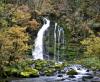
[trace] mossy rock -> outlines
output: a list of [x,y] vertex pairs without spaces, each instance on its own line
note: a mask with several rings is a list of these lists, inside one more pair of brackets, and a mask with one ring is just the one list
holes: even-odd
[[26,69],[19,74],[23,77],[38,77],[39,75],[39,71],[35,69],[29,68]]
[[53,68],[55,68],[55,62],[51,60],[48,60],[47,63],[48,67]]
[[46,65],[47,67],[47,61],[38,59],[39,60],[35,60],[34,62],[35,66],[35,69],[40,70],[42,70]]
[[35,69],[32,69],[32,73],[29,75],[33,77],[38,77],[39,75],[39,71]]
[[19,74],[23,77],[29,77],[31,73],[32,72],[28,72],[24,71]]
[[73,69],[69,71],[68,70],[67,75],[77,75],[78,73]]
[[62,64],[63,68],[64,67],[69,65],[68,62],[64,61]]
[[57,70],[61,70],[62,68],[62,64],[55,64],[55,69]]
[[44,72],[46,76],[52,76],[54,73],[55,69],[51,68],[47,68]]

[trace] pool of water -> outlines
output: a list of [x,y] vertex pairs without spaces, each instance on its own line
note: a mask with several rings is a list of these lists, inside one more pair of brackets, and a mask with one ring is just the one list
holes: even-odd
[[[91,80],[93,80],[93,78],[90,79],[83,79],[83,78],[81,78],[81,76],[77,78],[73,77],[70,78],[68,76],[58,77],[57,76],[41,76],[37,78],[20,78],[19,80],[17,77],[15,80],[13,77],[12,79],[1,80],[0,82],[96,82]],[[100,82],[100,81],[97,81]],[[100,79],[99,80],[100,80]]]

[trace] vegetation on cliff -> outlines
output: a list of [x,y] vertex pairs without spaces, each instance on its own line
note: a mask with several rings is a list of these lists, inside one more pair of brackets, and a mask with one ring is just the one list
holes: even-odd
[[[0,70],[3,70],[0,75],[1,76],[7,76],[5,72],[5,69],[8,74],[9,70],[6,70],[6,68],[11,67],[10,72],[16,73],[15,72],[21,67],[22,69],[25,65],[27,67],[30,62],[26,63],[26,60],[32,55],[31,51],[34,46],[34,42],[38,31],[42,25],[44,23],[41,21],[41,17],[46,16],[48,16],[50,20],[54,22],[58,22],[58,24],[64,28],[65,32],[66,43],[64,52],[63,56],[61,56],[64,61],[68,61],[72,63],[71,59],[72,60],[75,60],[75,63],[78,63],[86,65],[88,67],[90,67],[95,70],[100,68],[100,20],[100,5],[99,7],[100,1],[98,0],[0,0]],[[41,61],[41,63],[39,59],[39,61],[35,62],[36,66],[35,70],[31,69],[33,72],[37,73],[37,70],[42,70],[42,68],[48,63],[45,61]],[[56,69],[51,67],[48,71],[47,69],[49,68],[45,68],[44,72],[48,75],[50,75],[53,73],[52,72]],[[53,48],[55,48],[51,46],[49,50],[49,53],[53,54]],[[22,75],[27,75],[26,70],[24,71],[23,69]],[[58,68],[60,68],[59,66],[58,64]],[[52,45],[52,41],[51,44],[49,45]],[[14,69],[12,68],[15,67]],[[50,74],[47,73],[51,73],[51,74]]]

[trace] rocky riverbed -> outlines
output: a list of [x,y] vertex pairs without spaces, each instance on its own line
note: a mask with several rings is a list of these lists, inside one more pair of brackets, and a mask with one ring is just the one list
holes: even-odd
[[27,78],[13,79],[8,79],[0,81],[1,82],[100,82],[100,71],[99,70],[94,72],[94,71],[91,70],[83,67],[80,65],[71,65],[67,67],[63,67],[65,68],[62,70],[57,71],[53,74],[55,75],[49,76],[45,76],[47,75],[42,76],[40,75],[39,77],[33,78]]

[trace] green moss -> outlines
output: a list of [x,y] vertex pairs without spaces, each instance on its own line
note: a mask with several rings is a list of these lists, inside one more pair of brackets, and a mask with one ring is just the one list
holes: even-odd
[[30,76],[30,72],[29,72],[24,71],[19,74],[24,77],[29,77]]
[[64,61],[62,64],[62,66],[63,68],[69,65],[67,61]]
[[55,70],[56,69],[51,68],[47,68],[44,72],[46,76],[50,76],[53,75],[53,74]]
[[39,76],[39,71],[35,69],[29,68],[27,68],[19,74],[23,77],[35,77]]
[[77,75],[78,73],[74,70],[73,69],[69,71],[68,70],[67,75]]
[[41,71],[47,64],[47,61],[38,59],[39,60],[35,60],[34,62],[35,66],[35,70],[36,69]]
[[61,70],[62,68],[62,64],[55,64],[55,69],[57,70]]

